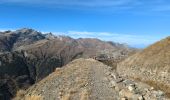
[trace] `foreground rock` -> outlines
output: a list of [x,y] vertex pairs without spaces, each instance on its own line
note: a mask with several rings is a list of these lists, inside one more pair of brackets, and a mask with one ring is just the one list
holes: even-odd
[[165,96],[165,92],[164,92],[160,90],[156,90],[152,87],[148,85],[145,83],[140,82],[135,80],[130,79],[126,77],[122,77],[117,74],[115,73],[117,72],[110,72],[108,79],[110,82],[110,87],[114,89],[113,90],[119,93],[118,95],[119,95],[117,99],[118,100],[169,100],[168,97]]
[[36,98],[38,98],[38,100],[169,100],[165,97],[164,92],[160,91],[153,90],[149,85],[132,80],[124,78],[119,76],[113,68],[112,68],[92,59],[78,59],[61,68],[57,69],[56,70],[56,71],[48,76],[48,77],[44,79],[30,88],[24,93],[23,91],[19,92],[18,93],[17,97],[15,99],[17,100],[24,99],[28,100]]

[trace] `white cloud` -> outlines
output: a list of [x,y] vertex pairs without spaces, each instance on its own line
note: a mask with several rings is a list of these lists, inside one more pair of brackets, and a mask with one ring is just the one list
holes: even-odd
[[2,28],[1,27],[0,32],[9,31],[7,30],[13,31],[16,29],[8,29]]
[[[110,41],[122,43],[125,43],[131,46],[136,47],[145,47],[149,45],[154,43],[154,42],[158,41],[162,38],[165,38],[165,36],[152,36],[148,34],[149,35],[144,35],[140,34],[140,35],[135,34],[123,33],[125,34],[120,33],[106,32],[96,32],[80,31],[70,31],[66,32],[50,32],[56,35],[60,35],[69,36],[73,38],[96,38],[106,41]],[[0,29],[0,32],[7,31],[5,30],[10,30],[14,31],[16,29]],[[47,31],[42,32],[43,34],[46,33],[50,33]]]
[[0,0],[0,3],[20,4],[22,5],[37,6],[49,7],[56,8],[73,9],[85,10],[106,11],[113,12],[118,10],[119,11],[129,10],[129,11],[137,13],[142,12],[140,13],[145,12],[143,13],[152,12],[169,11],[170,11],[170,2],[166,0]]
[[68,31],[68,34],[77,35],[91,35],[95,33],[96,32],[88,32],[84,31],[80,32],[76,31]]
[[74,38],[96,38],[107,41],[110,41],[122,43],[126,43],[130,45],[130,46],[141,47],[141,46],[144,47],[149,45],[161,39],[159,38],[161,37],[155,37],[148,35],[144,35],[124,34],[117,33],[107,32],[93,32],[81,31],[83,32],[79,31],[69,31],[67,32],[54,32],[54,34],[59,35],[66,35],[70,36]]
[[137,0],[1,0],[1,2],[8,3],[23,3],[38,4],[49,4],[62,5],[66,5],[81,6],[95,7],[98,6],[118,6],[127,4],[132,3]]

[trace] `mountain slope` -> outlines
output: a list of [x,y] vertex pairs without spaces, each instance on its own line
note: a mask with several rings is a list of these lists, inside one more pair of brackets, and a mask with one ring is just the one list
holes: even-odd
[[[67,96],[71,96],[68,98],[71,98],[75,100],[80,100],[80,98],[86,98],[86,96],[90,98],[95,100],[96,99],[100,99],[104,98],[109,100],[109,98],[114,98],[114,95],[116,98],[116,93],[109,88],[103,81],[104,71],[107,66],[105,66],[101,63],[98,62],[91,59],[87,60],[80,59],[75,61],[74,61],[70,64],[66,66],[62,69],[59,69],[57,70],[48,77],[42,81],[36,86],[31,87],[28,91],[28,94],[31,93],[31,95],[42,93],[41,95],[45,96],[44,97],[44,99],[51,99],[49,100],[55,99],[55,100],[60,98],[58,98],[61,94],[61,99],[63,98],[67,98]],[[89,97],[90,96],[89,93],[92,93],[93,97]],[[98,72],[96,69],[98,66]],[[93,81],[93,84],[91,84],[91,81]],[[40,92],[43,91],[45,92]]]
[[103,53],[109,53],[120,50],[121,48],[121,50],[123,49],[127,49],[129,48],[125,46],[125,45],[117,43],[112,43],[111,45],[111,43],[106,41],[102,41],[98,39],[92,38],[79,38],[81,39],[77,39],[78,43],[82,46],[84,50],[84,54],[85,56],[96,55]]
[[[6,77],[12,77],[18,85],[15,87],[22,88],[27,88],[31,85],[39,81],[53,72],[56,68],[61,67],[64,65],[77,58],[84,58],[95,57],[101,54],[107,54],[109,57],[111,53],[111,59],[112,55],[116,54],[121,56],[123,54],[117,52],[126,50],[130,50],[124,54],[127,55],[131,49],[126,46],[121,44],[108,42],[99,40],[100,39],[75,39],[65,36],[55,36],[51,34],[53,33],[43,34],[35,30],[25,28],[14,31],[10,31],[0,32],[0,70],[0,76],[2,76],[2,87],[7,84],[9,83],[3,78]],[[12,91],[12,94],[10,92],[6,93],[6,94],[14,95]]]
[[121,63],[119,65],[117,68],[119,73],[122,74],[127,75],[134,78],[144,81],[151,85],[155,86],[155,88],[164,90],[165,91],[168,93],[170,93],[170,72],[170,37],[167,37],[167,38],[160,41],[154,44],[140,52],[130,57]]
[[117,51],[121,48],[122,49],[128,48],[123,45],[119,44],[112,45],[115,43],[110,43],[96,39],[76,39],[78,40],[69,37],[63,36],[54,36],[51,34],[41,34],[41,33],[31,29],[27,29],[25,28],[15,31],[7,31],[3,33],[1,33],[0,40],[1,53],[0,58],[0,67],[2,70],[0,71],[0,75],[4,75],[6,74],[10,76],[16,76],[26,75],[31,79],[35,81],[36,81],[40,80],[46,76],[50,73],[53,72],[56,67],[60,67],[66,64],[76,58],[82,57],[86,57],[87,58],[99,55],[101,52],[106,51],[112,53],[113,51]]
[[[38,83],[29,88],[24,94],[19,94],[19,93],[15,99],[17,100],[24,99],[29,100],[34,98],[38,98],[38,100],[122,100],[126,99],[131,100],[169,100],[164,97],[163,93],[164,92],[151,90],[151,87],[145,84],[133,81],[119,76],[111,67],[104,65],[104,64],[93,59],[77,59],[68,64],[62,68],[57,68],[55,72],[51,74],[47,77]],[[23,93],[23,91],[19,92],[22,93]]]

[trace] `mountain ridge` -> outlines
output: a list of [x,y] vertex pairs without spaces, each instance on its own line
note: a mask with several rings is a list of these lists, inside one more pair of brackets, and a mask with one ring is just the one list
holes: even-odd
[[73,61],[61,68],[58,68],[52,73],[48,76],[25,91],[20,91],[17,93],[17,97],[13,100],[34,99],[43,100],[169,100],[166,96],[165,98],[164,92],[163,92],[159,90],[153,90],[152,87],[146,84],[120,76],[113,68],[93,59],[87,59],[81,58]]
[[[64,65],[77,58],[92,58],[104,53],[111,57],[110,58],[116,54],[122,58],[126,57],[133,49],[127,47],[120,44],[115,44],[115,46],[113,45],[114,43],[111,44],[105,41],[102,41],[98,39],[74,39],[70,37],[66,36],[58,36],[52,35],[52,33],[47,34],[43,34],[40,32],[36,31],[32,29],[23,28],[15,31],[6,31],[0,34],[0,69],[1,67],[0,74],[2,76],[7,75],[10,77],[15,77],[13,78],[18,84],[18,88],[27,88],[34,83],[38,82],[39,81],[54,71],[57,67],[61,67]],[[120,52],[124,51],[125,53],[124,55]],[[3,83],[5,84],[3,85],[7,84],[9,83]],[[15,94],[10,94],[13,95]]]

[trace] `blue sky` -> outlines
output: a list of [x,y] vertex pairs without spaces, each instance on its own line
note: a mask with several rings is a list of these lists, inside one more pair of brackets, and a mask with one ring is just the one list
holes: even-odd
[[52,32],[58,35],[68,35],[75,38],[84,37],[98,38],[104,40],[108,41],[112,41],[129,44],[130,46],[143,48],[157,41],[170,35],[170,1],[166,0],[0,0],[0,29],[1,31],[9,29],[13,29],[13,30],[26,27],[27,28],[32,28],[44,32]]

